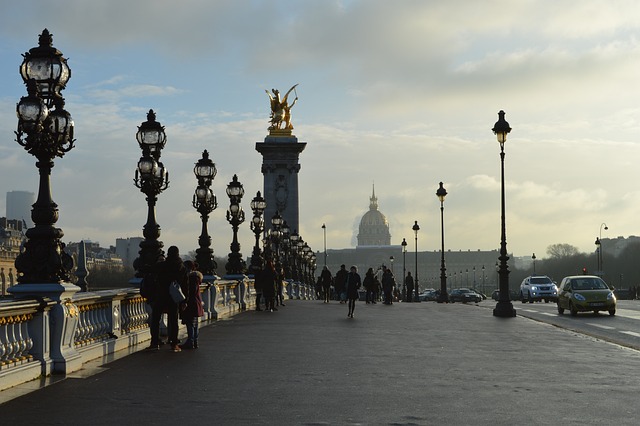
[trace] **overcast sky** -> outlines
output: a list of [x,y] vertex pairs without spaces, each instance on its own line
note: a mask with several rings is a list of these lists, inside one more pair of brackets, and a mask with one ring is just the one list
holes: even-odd
[[[63,52],[73,72],[63,96],[75,122],[76,147],[56,162],[52,175],[52,196],[58,204],[65,242],[89,239],[109,247],[118,237],[141,236],[146,217],[146,198],[133,184],[134,171],[141,152],[134,135],[151,107],[166,130],[168,141],[161,157],[170,174],[170,188],[158,196],[157,217],[165,247],[176,244],[184,252],[197,248],[201,219],[190,203],[196,183],[192,167],[206,148],[219,169],[213,187],[220,204],[208,223],[216,256],[227,256],[233,232],[225,219],[227,184],[235,173],[247,192],[242,206],[250,217],[249,201],[262,186],[261,156],[253,147],[267,135],[269,104],[265,89],[285,90],[297,83],[299,100],[291,112],[295,135],[308,146],[300,157],[300,235],[316,250],[323,250],[323,222],[327,227],[327,248],[355,247],[358,221],[368,209],[373,182],[381,211],[389,220],[393,244],[413,240],[412,224],[419,221],[419,250],[437,250],[440,245],[440,205],[435,193],[441,180],[449,193],[445,203],[446,248],[453,250],[499,249],[500,239],[500,148],[491,130],[502,108],[512,129],[505,146],[507,249],[515,255],[544,257],[549,244],[567,243],[590,252],[604,222],[603,237],[640,235],[640,2],[608,0],[498,1],[352,1],[86,0],[0,0],[0,195],[15,189],[37,192],[38,176],[34,158],[15,142],[15,105],[26,92],[18,70],[24,52],[35,46],[44,27],[53,34],[54,46]],[[248,220],[239,231],[243,255],[250,255],[253,239]],[[0,196],[0,216],[5,213],[5,195]]]

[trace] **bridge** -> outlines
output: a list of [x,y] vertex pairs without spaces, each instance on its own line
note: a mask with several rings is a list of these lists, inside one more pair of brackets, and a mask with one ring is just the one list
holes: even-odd
[[[2,424],[149,424],[158,425],[197,422],[224,425],[257,424],[314,424],[476,425],[637,424],[639,353],[635,350],[522,316],[506,319],[492,316],[493,302],[485,301],[475,304],[401,303],[390,305],[357,303],[354,319],[348,319],[346,305],[304,299],[294,292],[277,312],[242,311],[237,286],[229,285],[228,313],[203,322],[199,349],[174,353],[165,345],[158,352],[144,350],[148,342],[143,319],[138,322],[137,343],[84,363],[80,369],[65,375],[53,375],[0,392]],[[120,340],[135,341],[124,332],[116,339],[107,335],[102,342],[92,342],[86,317],[106,317],[104,308],[79,308],[80,325],[74,345],[80,353],[84,348]],[[130,324],[128,312],[145,312],[134,290],[113,297],[138,308],[122,309],[122,323]],[[89,304],[105,305],[105,294]],[[5,323],[0,330],[4,342],[9,328]],[[234,303],[239,311],[231,312]]]

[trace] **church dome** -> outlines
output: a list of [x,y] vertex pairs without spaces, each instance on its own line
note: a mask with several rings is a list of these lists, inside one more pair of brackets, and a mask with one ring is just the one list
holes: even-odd
[[375,189],[374,187],[370,202],[369,210],[364,214],[360,222],[359,229],[359,233],[357,237],[358,242],[357,246],[387,246],[391,245],[391,236],[389,230],[389,225],[385,215],[378,210],[377,198],[375,195]]

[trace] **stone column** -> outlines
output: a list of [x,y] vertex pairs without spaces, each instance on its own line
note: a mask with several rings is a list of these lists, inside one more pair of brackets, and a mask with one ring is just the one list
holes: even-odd
[[291,134],[291,130],[271,130],[269,135],[261,142],[257,142],[255,148],[263,157],[262,172],[264,176],[264,196],[267,206],[264,212],[266,230],[271,227],[271,219],[277,210],[287,223],[291,230],[299,230],[298,173],[300,169],[299,154],[306,148],[306,142],[298,142],[297,137]]

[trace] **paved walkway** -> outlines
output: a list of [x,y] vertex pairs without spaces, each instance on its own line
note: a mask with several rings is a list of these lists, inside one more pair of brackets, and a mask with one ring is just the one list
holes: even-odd
[[479,425],[638,424],[640,389],[640,353],[521,317],[506,319],[492,317],[493,301],[486,301],[478,305],[422,303],[418,304],[370,305],[358,303],[354,319],[347,319],[347,305],[314,301],[291,301],[275,313],[251,311],[201,329],[200,350],[171,353],[166,346],[158,353],[142,351],[106,365],[102,372],[79,379],[69,378],[0,405],[1,424],[14,426],[30,424],[155,425],[197,424],[208,425],[359,425]]

